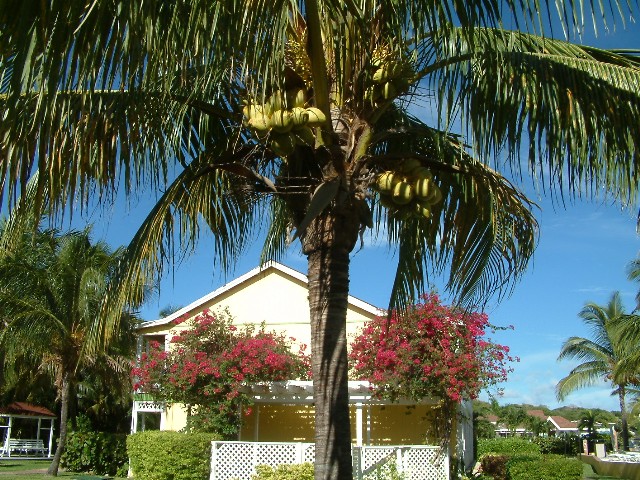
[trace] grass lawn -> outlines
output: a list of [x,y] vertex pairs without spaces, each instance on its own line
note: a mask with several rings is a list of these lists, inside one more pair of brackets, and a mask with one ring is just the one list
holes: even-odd
[[[52,478],[45,475],[47,469],[50,463],[48,460],[31,460],[9,459],[4,459],[0,461],[0,480],[8,479],[29,480],[41,480],[44,478]],[[74,479],[81,480],[96,480],[100,479],[127,480],[123,478],[119,477],[97,476],[84,473],[79,473],[67,472],[60,470],[58,474],[58,478]]]
[[583,466],[583,480],[619,480],[618,477],[607,476],[603,475],[599,475],[594,472],[592,467],[588,464],[584,463]]

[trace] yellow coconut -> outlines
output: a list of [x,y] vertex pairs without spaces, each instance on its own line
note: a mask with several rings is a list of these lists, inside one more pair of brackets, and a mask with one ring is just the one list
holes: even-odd
[[428,178],[418,178],[414,183],[414,191],[417,198],[424,199],[428,199],[432,188],[432,181]]
[[401,181],[395,184],[392,194],[392,197],[394,202],[399,205],[405,205],[409,203],[413,199],[414,195],[413,189],[412,185],[405,181]]
[[293,128],[301,127],[306,125],[309,120],[309,115],[304,108],[300,107],[295,107],[290,110],[292,118],[293,124]]
[[315,107],[306,108],[306,112],[309,116],[308,125],[311,127],[323,126],[326,122],[326,117],[323,112],[319,109]]
[[378,176],[376,180],[376,184],[378,188],[381,192],[390,192],[398,182],[400,180],[397,175],[395,175],[393,171],[386,171]]
[[286,133],[290,131],[294,125],[292,112],[288,110],[278,110],[274,111],[270,118],[270,125],[273,130],[278,133]]

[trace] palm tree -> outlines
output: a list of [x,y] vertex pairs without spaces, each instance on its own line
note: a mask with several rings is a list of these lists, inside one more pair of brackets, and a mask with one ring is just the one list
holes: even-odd
[[117,383],[130,389],[129,372],[131,356],[124,357],[122,347],[131,343],[132,331],[127,328],[133,318],[128,314],[122,315],[119,331],[112,334],[108,341],[92,349],[86,338],[99,320],[100,309],[110,278],[115,273],[122,251],[112,252],[104,242],[91,245],[88,231],[67,233],[62,235],[55,231],[38,231],[33,235],[25,235],[21,243],[3,251],[0,257],[0,310],[8,322],[0,333],[0,344],[5,354],[4,367],[10,369],[20,361],[35,365],[38,371],[49,374],[53,379],[60,405],[60,428],[58,446],[47,474],[57,475],[61,456],[65,448],[69,410],[77,397],[76,385],[91,372],[111,379],[111,383]]
[[597,414],[592,410],[585,410],[582,414],[579,420],[577,425],[578,429],[587,431],[588,451],[594,451],[594,445],[596,429],[597,421]]
[[[631,261],[627,266],[627,276],[629,280],[639,282],[640,280],[640,258]],[[640,289],[636,295],[636,307],[634,311],[640,309]]]
[[572,369],[568,375],[559,381],[556,388],[556,393],[559,400],[563,400],[568,395],[578,389],[593,385],[604,380],[612,385],[614,394],[618,396],[621,415],[622,429],[623,449],[628,451],[629,445],[627,411],[625,401],[626,392],[629,384],[636,381],[637,377],[636,368],[630,369],[621,368],[622,363],[637,351],[635,345],[617,334],[620,321],[630,317],[625,312],[621,301],[619,292],[614,292],[608,304],[604,306],[593,303],[587,303],[579,313],[580,318],[591,329],[592,338],[571,337],[563,343],[558,359],[576,359],[582,361],[579,365]]
[[[119,185],[128,193],[149,188],[163,193],[128,247],[119,290],[110,292],[108,305],[118,310],[132,298],[126,285],[159,276],[177,246],[189,252],[206,229],[213,235],[216,265],[227,271],[259,231],[265,234],[262,260],[278,259],[293,240],[299,240],[308,267],[316,425],[316,478],[351,478],[345,324],[349,277],[349,255],[366,229],[398,246],[398,265],[389,307],[402,307],[425,288],[427,272],[440,273],[449,268],[448,288],[463,302],[485,302],[490,294],[508,292],[532,255],[537,229],[529,200],[488,163],[518,174],[527,164],[534,178],[545,178],[545,190],[597,195],[601,186],[621,203],[634,203],[639,172],[637,168],[640,61],[630,52],[604,51],[539,36],[538,9],[524,2],[481,1],[445,3],[422,0],[269,0],[106,2],[71,0],[66,2],[18,3],[0,13],[1,193],[11,199],[25,188],[31,172],[40,169],[31,204],[38,210],[49,204],[54,214],[72,206],[70,200],[96,198],[108,204]],[[417,98],[427,104],[421,119],[408,111]],[[562,11],[562,19],[579,18],[571,4]],[[523,31],[501,30],[506,21],[522,27]],[[628,3],[613,1],[626,16]],[[607,5],[594,15],[611,15]],[[529,162],[520,162],[522,151],[529,152]],[[474,140],[468,146],[460,132]]]
[[547,420],[531,415],[527,415],[525,423],[527,428],[533,435],[537,437],[549,433],[549,425]]

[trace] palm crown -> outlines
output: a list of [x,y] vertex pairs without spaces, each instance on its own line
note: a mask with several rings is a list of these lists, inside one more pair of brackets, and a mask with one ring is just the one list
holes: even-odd
[[[72,1],[34,6],[7,0],[0,16],[0,99],[5,113],[1,124],[3,188],[11,199],[20,190],[30,192],[34,209],[65,206],[75,197],[109,199],[120,183],[129,192],[141,186],[168,186],[128,248],[123,285],[158,275],[178,240],[185,249],[193,248],[204,227],[213,233],[215,259],[228,268],[260,227],[266,225],[263,259],[278,258],[292,239],[298,239],[309,260],[310,296],[316,388],[338,392],[346,379],[346,342],[342,337],[348,287],[348,254],[368,227],[398,246],[399,260],[390,307],[403,306],[413,294],[424,289],[427,271],[451,268],[447,286],[467,302],[484,300],[492,292],[505,292],[524,269],[533,251],[537,228],[529,200],[487,163],[489,158],[520,173],[520,151],[528,149],[528,168],[550,188],[595,194],[602,186],[621,203],[636,201],[637,170],[640,62],[632,53],[603,51],[498,27],[509,18],[531,32],[541,19],[525,2],[484,1],[443,3],[426,0],[303,0],[156,1],[136,3]],[[428,98],[431,116],[420,118],[408,110],[416,96]],[[125,305],[134,295],[125,288],[109,296],[111,306]],[[469,145],[452,128],[459,120],[471,140]],[[330,376],[320,366],[331,359],[336,365]],[[40,173],[30,190],[26,185],[35,167]],[[334,431],[348,441],[348,430]],[[574,18],[568,6],[562,17]],[[348,458],[340,468],[351,471]]]

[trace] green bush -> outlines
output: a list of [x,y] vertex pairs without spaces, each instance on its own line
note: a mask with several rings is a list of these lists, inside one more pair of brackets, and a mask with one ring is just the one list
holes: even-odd
[[284,464],[274,468],[267,465],[258,465],[256,468],[256,474],[252,475],[252,480],[314,480],[314,467],[312,463],[304,463],[302,464]]
[[537,444],[540,448],[540,452],[544,454],[576,455],[580,452],[581,446],[581,441],[579,437],[575,435],[567,435],[559,437],[537,437],[533,439],[533,442]]
[[211,441],[220,439],[219,435],[208,433],[186,433],[167,431],[146,431],[130,435],[127,439],[127,449],[133,474],[135,478],[147,480],[208,480],[210,475]]
[[378,467],[371,473],[363,477],[368,480],[403,480],[406,478],[404,474],[398,470],[397,466],[395,461],[389,461],[383,465]]
[[82,431],[68,432],[66,447],[61,460],[62,467],[68,470],[76,472],[92,472],[98,475],[126,476],[128,467],[128,459],[126,447],[126,436],[122,434],[116,434],[100,432]]
[[509,455],[526,454],[531,453],[535,454],[540,453],[540,448],[537,444],[525,439],[517,437],[510,437],[508,438],[484,439],[478,440],[477,455],[480,457],[485,454],[489,453],[493,453]]
[[556,455],[532,456],[522,455],[518,455],[509,459],[507,463],[507,478],[510,480],[581,480],[583,469],[582,463],[578,460],[573,458],[568,458]]

